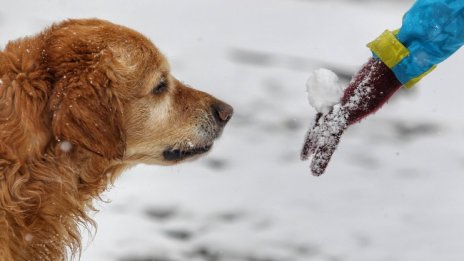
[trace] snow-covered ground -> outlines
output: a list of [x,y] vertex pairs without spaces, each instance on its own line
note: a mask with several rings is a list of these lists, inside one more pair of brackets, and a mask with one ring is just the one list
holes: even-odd
[[0,45],[4,45],[8,40],[37,32],[50,23],[72,17],[98,17],[131,27],[150,37],[170,59],[174,75],[198,89],[209,92],[233,105],[235,114],[222,138],[208,156],[198,161],[174,167],[139,166],[126,172],[104,196],[111,203],[100,203],[100,212],[94,215],[99,228],[94,238],[86,237],[81,260],[100,261],[378,261],[464,261],[464,111],[463,50],[448,60],[412,91],[404,91],[378,113],[350,129],[345,135],[325,175],[317,178],[310,176],[308,162],[299,162],[299,151],[306,131],[315,113],[306,100],[305,84],[310,71],[322,67],[334,70],[346,79],[371,55],[364,45],[385,30],[400,27],[401,17],[412,1],[246,0],[185,0],[127,1],[118,0],[86,1],[49,0],[45,1],[2,1],[0,12]]

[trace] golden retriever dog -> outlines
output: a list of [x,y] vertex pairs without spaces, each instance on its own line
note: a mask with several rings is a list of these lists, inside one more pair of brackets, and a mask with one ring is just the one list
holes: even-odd
[[37,35],[9,42],[0,55],[0,261],[41,260],[67,260],[77,256],[81,249],[79,225],[94,225],[86,212],[94,209],[92,203],[124,169],[139,163],[169,165],[195,158],[211,149],[214,140],[218,138],[233,112],[232,107],[208,94],[189,88],[171,75],[169,65],[165,58],[146,37],[128,28],[97,19],[69,20],[53,25]]

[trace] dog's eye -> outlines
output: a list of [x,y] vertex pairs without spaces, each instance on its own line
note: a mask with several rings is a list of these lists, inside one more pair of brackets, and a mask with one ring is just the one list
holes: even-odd
[[165,78],[162,78],[158,84],[153,88],[152,92],[154,95],[158,95],[164,92],[168,89],[168,86],[167,82]]

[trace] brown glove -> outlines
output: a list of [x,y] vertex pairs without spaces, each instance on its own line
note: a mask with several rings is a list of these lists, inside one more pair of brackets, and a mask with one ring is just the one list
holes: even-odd
[[301,160],[307,160],[312,154],[311,171],[315,176],[319,176],[323,174],[336,148],[343,133],[349,125],[359,121],[366,116],[378,110],[402,85],[390,69],[381,61],[375,58],[371,58],[353,78],[343,95],[339,104],[335,105],[331,111],[325,115],[319,113],[316,117],[313,127],[308,131],[301,154]]

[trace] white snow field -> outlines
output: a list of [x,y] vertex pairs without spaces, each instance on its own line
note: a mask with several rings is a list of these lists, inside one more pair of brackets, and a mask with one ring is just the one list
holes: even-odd
[[2,1],[0,12],[0,47],[9,40],[38,32],[45,26],[65,18],[98,17],[131,27],[150,37],[169,59],[176,77],[198,89],[209,92],[235,106],[235,115],[211,153],[199,161],[173,167],[138,166],[126,172],[103,197],[111,202],[98,204],[101,211],[93,215],[99,226],[95,237],[84,235],[84,248],[80,260],[89,261],[454,261],[464,261],[464,69],[464,49],[440,66],[417,87],[400,93],[380,111],[347,131],[325,174],[317,179],[310,174],[308,163],[299,161],[299,154],[305,134],[316,112],[307,104],[305,85],[310,72],[321,67],[335,71],[344,81],[371,56],[365,45],[385,30],[399,28],[402,15],[411,5],[412,1],[246,0],[157,0],[133,1],[111,0],[92,1],[62,0],[34,1]]

